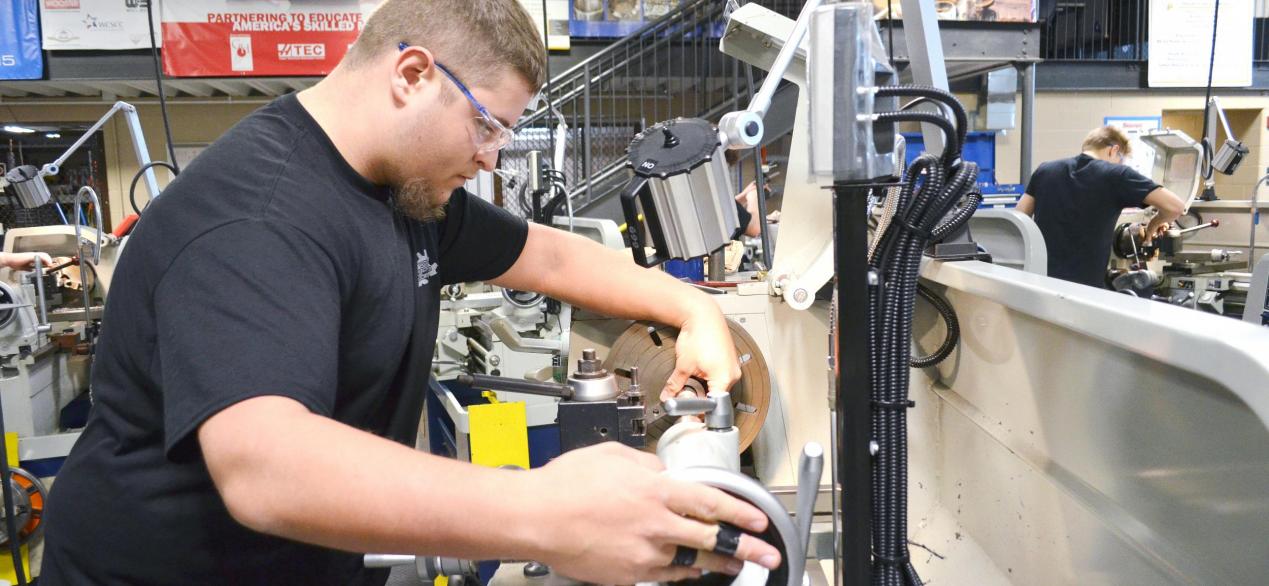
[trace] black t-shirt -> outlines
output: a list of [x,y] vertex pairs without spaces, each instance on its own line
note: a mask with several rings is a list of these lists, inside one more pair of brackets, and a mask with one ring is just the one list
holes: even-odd
[[1145,197],[1160,185],[1127,166],[1114,164],[1082,154],[1076,157],[1043,163],[1033,174],[1026,190],[1035,200],[1034,218],[1044,237],[1048,258],[1048,276],[1101,288],[1105,288],[1105,274],[1111,251],[1115,223],[1123,208],[1143,206]]
[[528,234],[525,223],[460,189],[452,195],[445,220],[423,225],[393,211],[389,191],[358,176],[292,94],[249,115],[197,158],[146,210],[118,264],[108,299],[92,379],[94,406],[86,428],[55,481],[48,506],[42,584],[340,584],[382,584],[387,571],[364,571],[360,556],[257,533],[234,522],[215,489],[197,445],[196,428],[219,410],[253,396],[278,395],[294,399],[316,413],[412,446],[416,434],[436,332],[440,289],[444,284],[495,278],[516,262]]

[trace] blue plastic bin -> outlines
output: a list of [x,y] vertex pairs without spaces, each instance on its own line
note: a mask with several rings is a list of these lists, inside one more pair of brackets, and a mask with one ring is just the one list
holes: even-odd
[[[967,136],[966,144],[962,150],[962,157],[979,165],[978,184],[996,184],[995,168],[996,164],[996,151],[995,147],[996,133],[989,131],[970,131]],[[924,151],[924,141],[921,133],[902,133],[907,145],[906,156],[906,163],[909,164]]]

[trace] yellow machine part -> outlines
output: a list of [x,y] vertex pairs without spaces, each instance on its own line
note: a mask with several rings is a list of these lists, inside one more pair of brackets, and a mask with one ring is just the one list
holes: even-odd
[[[0,580],[4,580],[11,584],[17,584],[17,578],[12,559],[7,545],[0,550]],[[19,466],[18,453],[18,433],[9,431],[5,436],[5,447],[10,466],[15,468]],[[30,567],[30,555],[28,545],[20,545],[20,554],[24,575],[29,582],[31,578]]]
[[469,438],[471,462],[475,464],[497,468],[514,466],[525,470],[529,469],[529,455],[526,408],[524,402],[494,402],[489,404],[473,405],[468,408],[469,418]]

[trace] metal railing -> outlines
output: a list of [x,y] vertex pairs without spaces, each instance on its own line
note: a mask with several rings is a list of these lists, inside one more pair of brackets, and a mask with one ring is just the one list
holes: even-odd
[[[583,207],[606,194],[615,182],[629,176],[624,166],[626,148],[635,134],[653,123],[676,117],[702,117],[716,121],[721,114],[746,105],[750,93],[749,68],[720,52],[718,46],[730,3],[722,0],[686,0],[678,8],[551,79],[548,91],[544,92],[556,114],[544,104],[519,122],[516,140],[503,151],[499,164],[504,176],[504,206],[523,216],[527,211],[528,152],[538,150],[550,156],[553,133],[561,117],[567,125],[563,173],[575,207]],[[802,2],[797,0],[761,1],[762,5],[794,19]],[[763,71],[754,70],[753,88],[761,83]]]
[[[1041,31],[1042,59],[1052,61],[1146,61],[1148,57],[1149,19],[1149,0],[1039,0],[1038,17],[1042,24]],[[1253,60],[1257,62],[1269,62],[1269,2],[1257,0],[1255,4]]]
[[1143,61],[1146,57],[1148,21],[1148,0],[1040,0],[1038,16],[1042,23],[1042,57],[1047,60],[1114,60]]

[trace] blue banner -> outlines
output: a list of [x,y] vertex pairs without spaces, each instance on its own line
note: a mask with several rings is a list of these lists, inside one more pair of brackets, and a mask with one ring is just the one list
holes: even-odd
[[0,79],[14,80],[27,79],[41,79],[43,75],[43,61],[38,14],[38,0],[11,0],[0,7]]

